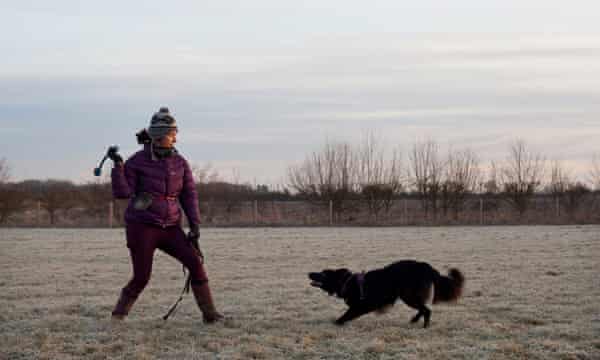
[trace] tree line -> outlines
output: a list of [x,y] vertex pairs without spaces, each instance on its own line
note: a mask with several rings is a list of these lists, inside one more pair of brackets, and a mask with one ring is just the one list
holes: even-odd
[[[106,213],[107,204],[113,200],[110,179],[106,178],[83,184],[77,184],[68,180],[26,180],[18,182],[10,182],[7,161],[3,158],[0,162],[0,174],[2,174],[0,185],[0,224],[5,223],[10,216],[31,209],[44,211],[48,214],[50,225],[56,224],[56,217],[59,212],[64,213],[76,208],[84,209],[83,215],[95,216]],[[222,202],[230,213],[234,211],[240,202],[252,200],[290,200],[294,198],[287,189],[279,190],[272,190],[266,185],[253,186],[249,184],[227,182],[220,179],[216,173],[212,172],[210,176],[206,176],[209,167],[194,167],[193,171],[197,180],[199,198],[200,202],[215,201]],[[120,207],[115,208],[118,212]]]
[[[425,214],[435,219],[440,216],[458,218],[468,200],[476,196],[488,199],[487,206],[503,202],[520,215],[527,211],[536,196],[553,197],[570,216],[580,210],[587,195],[600,189],[600,158],[592,157],[585,179],[576,178],[561,162],[547,160],[543,155],[535,152],[522,140],[514,140],[508,147],[505,160],[484,165],[475,151],[468,148],[453,148],[442,152],[438,143],[432,140],[414,142],[405,157],[398,149],[388,149],[374,133],[367,133],[359,144],[326,141],[321,148],[308,154],[301,163],[292,165],[287,169],[287,183],[279,185],[277,191],[266,185],[253,185],[241,182],[238,175],[229,181],[223,180],[211,166],[193,166],[192,170],[197,183],[200,203],[219,202],[227,213],[233,213],[241,203],[249,201],[305,201],[329,207],[334,217],[339,218],[345,213],[351,213],[360,204],[366,205],[369,215],[376,223],[378,218],[390,212],[395,200],[402,198],[418,199]],[[104,212],[112,197],[110,179],[106,178],[83,184],[77,184],[67,180],[26,180],[18,182],[11,182],[8,159],[1,158],[0,163],[0,224],[5,223],[11,215],[33,209],[47,212],[51,224],[55,223],[57,214],[77,208],[83,209],[91,216]]]
[[495,200],[487,204],[504,202],[521,216],[528,210],[535,196],[550,196],[559,201],[570,215],[574,215],[583,204],[583,197],[595,190],[600,190],[600,159],[594,157],[585,180],[578,179],[559,161],[549,162],[542,154],[532,151],[525,141],[517,139],[510,144],[504,161],[491,163],[484,167],[478,155],[470,148],[452,148],[443,153],[438,143],[433,140],[414,142],[406,157],[402,157],[397,149],[387,150],[380,139],[369,132],[357,146],[347,142],[328,142],[319,150],[308,155],[302,163],[291,166],[288,170],[289,185],[295,193],[316,201],[328,200],[333,206],[333,212],[339,216],[357,203],[351,200],[361,199],[367,203],[370,214],[376,220],[379,215],[389,212],[394,199],[404,196],[418,197],[425,213],[436,219],[440,213],[458,218],[468,199],[479,196]]

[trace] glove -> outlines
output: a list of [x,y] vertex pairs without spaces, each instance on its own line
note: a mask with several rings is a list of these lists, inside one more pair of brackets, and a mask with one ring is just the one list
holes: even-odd
[[115,165],[118,165],[123,164],[123,159],[118,153],[118,147],[116,146],[110,146],[107,153],[107,157],[112,160]]
[[197,241],[198,240],[200,236],[199,229],[199,225],[194,223],[190,223],[190,226],[189,224],[190,229],[188,233],[188,239]]
[[188,240],[201,258],[204,259],[204,257],[200,249],[199,244],[199,239],[200,235],[199,230],[199,225],[194,223],[190,223],[190,229],[187,235]]

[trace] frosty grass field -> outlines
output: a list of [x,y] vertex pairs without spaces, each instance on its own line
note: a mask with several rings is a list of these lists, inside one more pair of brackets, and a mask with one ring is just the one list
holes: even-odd
[[[130,277],[131,269],[122,229],[0,229],[0,359],[251,359],[514,359],[600,359],[600,227],[596,226],[567,227],[318,228],[203,229],[201,240],[217,306],[230,318],[222,324],[205,326],[191,296],[187,295],[176,313],[165,323],[161,318],[179,295],[184,279],[179,264],[163,253],[156,252],[152,278],[125,323],[111,324],[110,313],[120,290]],[[329,267],[347,267],[356,271],[381,267],[396,260],[409,258],[427,261],[444,274],[450,266],[462,269],[467,279],[464,295],[457,304],[434,305],[430,329],[408,323],[414,311],[400,302],[384,315],[367,315],[343,327],[337,327],[331,322],[346,309],[344,303],[309,285],[306,273]]]

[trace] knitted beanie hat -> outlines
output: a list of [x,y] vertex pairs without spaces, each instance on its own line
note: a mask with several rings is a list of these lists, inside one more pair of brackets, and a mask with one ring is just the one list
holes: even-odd
[[169,109],[166,107],[161,107],[158,112],[154,113],[151,119],[150,125],[148,129],[148,134],[154,141],[161,138],[168,134],[171,129],[177,129],[175,118],[169,113]]

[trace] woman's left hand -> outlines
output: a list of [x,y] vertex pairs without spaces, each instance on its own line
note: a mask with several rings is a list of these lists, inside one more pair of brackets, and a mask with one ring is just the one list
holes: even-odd
[[199,230],[199,225],[197,224],[190,224],[190,229],[187,235],[188,240],[201,258],[204,259],[204,257],[200,249],[199,244],[199,239],[200,235]]

